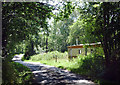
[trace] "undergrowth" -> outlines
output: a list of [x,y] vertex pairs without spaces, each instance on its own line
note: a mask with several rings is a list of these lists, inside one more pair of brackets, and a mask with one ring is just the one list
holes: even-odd
[[3,71],[2,74],[2,85],[7,85],[14,84],[14,85],[18,84],[16,85],[20,84],[24,85],[33,83],[31,82],[33,75],[29,68],[28,68],[25,66],[24,66],[21,64],[14,62],[10,61],[12,62],[8,61],[3,61],[3,62],[2,66],[3,64],[2,68],[3,66],[2,71]]
[[[100,85],[104,85],[105,83],[108,84],[110,83],[110,81],[104,80],[103,77],[105,73],[105,59],[104,55],[102,55],[94,54],[94,53],[87,56],[80,55],[79,54],[77,58],[74,58],[70,60],[71,59],[68,59],[67,53],[62,53],[54,51],[55,52],[50,52],[46,54],[41,54],[35,55],[30,57],[30,60],[26,60],[29,61],[34,62],[38,62],[49,65],[57,67],[62,69],[66,69],[77,74],[79,74],[84,77],[88,79],[90,79],[94,81],[95,82]],[[56,55],[57,57],[57,62],[56,59]],[[116,82],[112,82],[114,83]],[[115,84],[111,84],[113,85]]]

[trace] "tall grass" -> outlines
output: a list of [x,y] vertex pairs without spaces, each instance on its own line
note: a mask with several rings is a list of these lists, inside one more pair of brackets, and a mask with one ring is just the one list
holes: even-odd
[[90,76],[95,76],[98,72],[98,74],[101,73],[104,68],[104,58],[102,56],[98,56],[93,54],[87,55],[89,56],[78,55],[78,57],[76,58],[74,58],[71,60],[68,59],[68,54],[67,52],[63,53],[56,51],[52,51],[54,52],[43,53],[45,54],[39,54],[32,56],[31,56],[29,61],[38,62],[45,64],[46,64],[58,67],[64,68],[77,73]]
[[39,54],[32,56],[30,56],[30,60],[25,60],[27,61],[38,62],[49,65],[55,66],[61,68],[70,70],[70,68],[76,68],[79,66],[75,64],[77,64],[76,59],[70,60],[68,58],[68,53],[66,52],[62,53],[57,51],[52,51],[54,52],[43,53],[45,54]]
[[[67,52],[63,53],[56,51],[52,51],[54,52],[49,52],[44,54],[40,54],[32,56],[31,56],[29,61],[35,62],[39,62],[45,64],[58,67],[59,68],[66,69],[73,72],[81,75],[86,77],[90,79],[92,79],[99,84],[102,85],[110,84],[112,82],[104,80],[103,77],[105,73],[105,59],[103,54],[100,54],[102,55],[95,53],[87,55],[89,56],[77,55],[79,56],[70,60],[68,58]],[[116,85],[114,81],[113,84],[110,85],[114,85],[114,84]],[[56,60],[57,57],[57,62]]]
[[[79,54],[77,58],[74,58],[70,60],[68,58],[67,52],[63,53],[61,53],[57,51],[53,51],[53,52],[46,53],[44,54],[40,54],[32,56],[31,57],[29,61],[38,62],[49,65],[58,67],[64,69],[66,69],[75,73],[79,74],[83,76],[86,76],[87,78],[91,78],[95,80],[99,80],[100,77],[101,79],[102,74],[103,76],[105,65],[104,67],[104,62],[105,60],[103,56],[95,55],[96,54],[91,54],[87,56],[80,55]],[[57,60],[56,62],[56,58],[57,56]]]
[[54,52],[51,52],[40,54],[35,55],[30,57],[30,60],[34,61],[47,60],[60,59],[67,59],[68,54],[66,53],[68,52],[63,53],[56,51],[52,51]]

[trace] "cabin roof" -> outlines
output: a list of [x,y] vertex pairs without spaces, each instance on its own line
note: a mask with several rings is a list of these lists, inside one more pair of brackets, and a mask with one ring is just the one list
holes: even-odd
[[87,46],[91,47],[89,46],[96,47],[101,45],[101,42],[96,42],[98,43],[92,43],[82,44],[76,45],[68,46],[68,48],[83,48],[83,46]]

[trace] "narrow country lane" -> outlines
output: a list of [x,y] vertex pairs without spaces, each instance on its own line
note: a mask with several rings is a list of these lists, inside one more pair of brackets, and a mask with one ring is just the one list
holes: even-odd
[[36,84],[45,85],[97,85],[91,81],[85,79],[77,75],[66,70],[64,70],[51,66],[42,64],[37,62],[38,63],[34,62],[29,62],[19,61],[15,61],[22,64],[26,66],[31,69],[32,72],[35,76],[34,80],[35,84],[36,85]]

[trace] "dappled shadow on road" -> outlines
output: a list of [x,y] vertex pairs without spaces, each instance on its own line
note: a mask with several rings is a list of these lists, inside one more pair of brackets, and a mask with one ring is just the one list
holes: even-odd
[[55,67],[51,67],[47,68],[43,66],[40,66],[39,69],[40,70],[34,71],[33,72],[35,76],[35,81],[33,81],[39,83],[37,84],[50,85],[60,85],[58,84],[62,85],[71,84],[86,85],[94,85],[93,82],[91,82],[87,80],[85,80],[85,79],[81,77],[76,75],[76,74],[71,73],[66,70],[59,69]]
[[70,72],[66,70],[64,70],[54,67],[42,64],[24,63],[26,62],[22,63],[24,62],[20,62],[20,63],[29,67],[33,73],[34,74],[33,83],[35,85],[39,84],[40,85],[95,85],[94,83],[88,80],[87,80],[80,76]]

